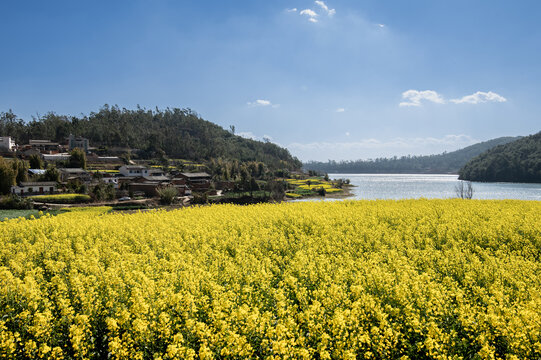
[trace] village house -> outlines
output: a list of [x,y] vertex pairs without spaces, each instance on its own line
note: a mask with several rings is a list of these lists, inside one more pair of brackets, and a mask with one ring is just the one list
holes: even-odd
[[[120,174],[124,176],[137,177],[139,176],[144,177],[161,177],[165,176],[164,170],[157,168],[148,168],[144,166],[140,165],[123,165],[118,169]],[[169,178],[166,179],[169,180]]]
[[211,181],[211,177],[208,173],[204,172],[199,172],[195,173],[180,173],[178,176],[186,180],[188,186],[194,191],[205,191],[209,189]]
[[32,150],[36,150],[43,154],[55,154],[60,152],[64,149],[59,143],[48,140],[36,139],[31,139],[28,144],[23,146],[22,149],[24,151]]
[[95,154],[91,154],[87,155],[87,163],[90,164],[101,164],[113,166],[119,166],[123,164],[123,160],[116,156],[99,156]]
[[85,138],[78,136],[77,137],[72,134],[70,134],[68,138],[68,148],[70,151],[76,148],[78,148],[82,150],[86,153],[89,149],[89,140]]
[[5,137],[0,137],[0,151],[6,151],[11,152],[16,150],[16,145],[13,139],[9,136],[3,136]]
[[85,170],[81,168],[62,168],[60,169],[59,169],[61,181],[63,182],[78,181],[85,183],[86,183],[90,182],[92,177],[90,173],[89,173]]
[[135,181],[128,184],[128,190],[134,193],[138,192],[142,192],[148,197],[154,197],[158,195],[157,189],[160,187],[169,185],[171,183],[168,181],[140,181],[143,178],[139,178],[138,181]]
[[169,182],[171,178],[167,177],[163,171],[164,170],[156,169],[150,169],[145,173],[148,175],[143,175],[143,178],[147,181],[156,181],[165,182],[163,181]]
[[137,176],[144,176],[148,175],[148,170],[145,166],[137,165],[124,165],[119,168],[119,173],[124,176],[132,177]]
[[176,188],[178,192],[179,196],[188,196],[192,194],[192,192],[190,188],[186,185],[178,184],[180,185],[173,184],[172,186]]
[[22,195],[31,195],[44,194],[49,193],[47,194],[55,193],[57,189],[57,182],[22,182],[17,186],[11,186],[11,194]]
[[52,162],[57,162],[68,161],[70,158],[70,154],[68,153],[58,153],[56,154],[42,154],[41,156],[43,160],[49,163]]
[[124,189],[129,187],[127,186],[137,178],[138,177],[128,176],[121,176],[116,178],[120,189]]
[[106,184],[112,184],[114,189],[119,189],[119,185],[118,178],[113,176],[105,176],[100,180],[102,181]]

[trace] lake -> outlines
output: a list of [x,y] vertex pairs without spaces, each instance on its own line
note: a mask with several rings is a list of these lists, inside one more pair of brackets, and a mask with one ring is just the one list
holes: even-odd
[[[356,186],[350,189],[354,195],[348,199],[395,199],[418,198],[456,198],[455,187],[459,182],[457,175],[423,174],[329,174],[330,179],[336,179],[340,178],[349,179],[352,185]],[[533,200],[541,200],[541,184],[511,183],[488,183],[472,182],[474,191],[473,199],[510,199]]]

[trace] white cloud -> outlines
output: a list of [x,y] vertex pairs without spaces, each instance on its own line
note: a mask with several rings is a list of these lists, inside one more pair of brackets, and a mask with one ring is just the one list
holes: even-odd
[[350,132],[346,132],[345,135],[349,137],[350,136]]
[[329,9],[327,5],[326,5],[324,1],[316,0],[315,3],[323,9],[325,13],[329,16],[333,16],[336,12],[336,10],[334,9]]
[[306,15],[310,17],[316,17],[319,15],[314,11],[310,9],[305,9],[300,12],[301,15]]
[[292,8],[290,9],[286,9],[286,12],[297,12],[297,8]]
[[252,106],[260,106],[264,107],[269,106],[273,106],[274,108],[274,105],[268,100],[260,99],[258,99],[253,102],[248,102],[247,105]]
[[399,106],[403,107],[406,106],[421,106],[422,101],[428,101],[441,104],[446,103],[442,96],[435,91],[431,90],[417,91],[419,90],[408,90],[402,93],[402,98],[407,101],[399,102]]
[[[417,107],[421,106],[423,101],[428,101],[441,104],[447,103],[443,96],[432,90],[426,90],[422,91],[414,90],[408,90],[402,93],[402,97],[405,101],[399,103],[399,106],[404,107],[408,107],[412,106]],[[468,103],[469,104],[475,104],[491,102],[505,102],[508,100],[500,95],[491,91],[487,92],[477,91],[476,93],[455,99],[450,99],[449,102],[456,104]]]
[[385,26],[385,24],[377,24],[380,28],[384,28]]
[[[307,16],[309,21],[313,23],[317,23],[319,21],[318,18],[321,15],[326,15],[330,17],[337,13],[335,9],[331,9],[327,6],[325,2],[320,0],[316,0],[315,3],[321,10],[318,14],[314,9],[304,9],[299,12],[299,14],[303,16]],[[287,9],[288,12],[292,12],[293,9]],[[297,8],[294,8],[295,12]]]
[[474,104],[490,102],[506,102],[507,99],[500,95],[491,91],[485,92],[478,91],[472,95],[468,95],[458,99],[452,99],[449,101],[458,104],[465,103]]
[[315,23],[319,21],[317,20],[318,14],[314,11],[310,9],[305,9],[301,11],[300,10],[300,15],[304,15],[309,17],[309,19],[308,20]]
[[340,113],[345,112],[345,108],[337,108],[335,111],[335,112]]
[[[437,154],[447,151],[453,151],[476,143],[479,141],[469,136],[461,134],[462,135],[446,135],[440,138],[432,137],[403,138],[401,137],[384,140],[370,138],[347,142],[323,142],[301,143],[292,143],[287,146],[291,153],[303,161],[315,160],[322,161],[327,161],[328,159],[339,160],[352,160],[409,155],[422,155]],[[348,131],[345,136],[350,136]]]

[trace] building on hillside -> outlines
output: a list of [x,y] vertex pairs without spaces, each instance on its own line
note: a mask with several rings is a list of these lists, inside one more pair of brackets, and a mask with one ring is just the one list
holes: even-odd
[[22,182],[17,186],[11,186],[11,194],[22,195],[29,195],[48,194],[55,193],[57,188],[57,182]]
[[172,184],[175,185],[186,185],[187,183],[186,179],[181,177],[174,177],[171,181]]
[[99,156],[95,154],[91,154],[87,155],[87,163],[92,164],[103,164],[112,165],[110,166],[116,165],[120,166],[120,165],[124,164],[124,162],[121,158],[114,156]]
[[193,191],[205,191],[209,189],[211,181],[211,177],[208,173],[202,172],[196,173],[180,173],[178,177],[184,178],[189,186]]
[[119,189],[119,185],[118,178],[113,176],[105,176],[100,180],[102,181],[106,184],[110,184],[112,185],[114,189]]
[[152,181],[169,182],[171,181],[170,177],[166,176],[162,169],[148,169],[145,173],[147,174],[142,177],[147,181]]
[[120,176],[122,177],[118,177],[117,180],[120,189],[127,189],[129,184],[135,180],[136,179],[137,179],[136,177],[128,176]]
[[48,140],[36,139],[31,139],[28,144],[23,146],[23,150],[31,150],[29,149],[37,150],[43,154],[55,154],[60,152],[64,149],[59,143]]
[[233,191],[235,187],[235,182],[233,181],[217,181],[215,184],[215,185],[216,190]]
[[166,186],[168,182],[152,181],[143,181],[141,182],[132,182],[128,184],[129,191],[134,193],[138,192],[142,192],[148,197],[153,197],[158,196],[157,189],[162,186]]
[[166,176],[165,172],[162,169],[158,168],[151,168],[146,171],[146,175],[145,173],[144,176]]
[[70,134],[68,138],[68,148],[70,151],[76,148],[82,149],[85,153],[88,152],[89,148],[89,140],[83,137],[77,136],[77,137],[72,134]]
[[6,151],[11,152],[16,150],[16,145],[13,139],[9,136],[4,136],[6,137],[0,137],[0,151]]
[[70,157],[70,154],[68,153],[59,153],[55,154],[42,154],[41,156],[44,161],[49,162],[56,162],[69,161]]
[[139,176],[147,176],[148,174],[148,170],[145,166],[137,165],[124,165],[119,168],[119,173],[124,176],[130,176],[128,177]]
[[64,182],[76,181],[80,181],[84,183],[90,182],[92,179],[92,175],[85,170],[81,168],[62,168],[60,169],[59,169],[61,181]]

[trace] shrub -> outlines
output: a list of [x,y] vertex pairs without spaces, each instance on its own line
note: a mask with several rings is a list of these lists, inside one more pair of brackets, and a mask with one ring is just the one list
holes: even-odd
[[173,186],[163,186],[165,187],[160,187],[156,190],[160,198],[160,201],[164,204],[168,204],[168,205],[173,203],[178,195],[178,189]]
[[3,209],[17,209],[21,210],[28,209],[32,209],[33,207],[33,203],[30,199],[21,197],[16,195],[9,195],[2,197],[0,200],[0,208]]

